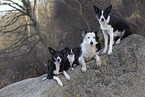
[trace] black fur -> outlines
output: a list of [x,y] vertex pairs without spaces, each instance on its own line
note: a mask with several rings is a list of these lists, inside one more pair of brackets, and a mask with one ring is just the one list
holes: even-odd
[[[54,70],[56,70],[56,64],[55,66],[56,58],[58,55],[61,59],[62,61],[68,48],[66,48],[61,51],[56,51],[53,49],[49,47],[50,48],[48,48],[51,55],[53,55],[50,57],[52,58],[48,60],[48,66],[47,64],[48,73],[47,78],[49,79],[53,79],[53,77],[55,74],[54,75]],[[61,64],[60,62],[60,66],[59,73],[62,73],[64,69],[62,65]]]
[[[121,19],[114,16],[110,15],[110,20],[108,24],[112,26],[113,28],[113,32],[117,31],[117,30],[122,32],[123,31],[125,30],[125,32],[121,39],[123,39],[128,36],[132,34],[132,32],[129,26],[126,22]],[[114,37],[115,42],[120,38],[118,37]]]
[[80,56],[82,52],[81,49],[81,47],[76,47],[75,49],[74,47],[75,60],[72,67],[74,68],[75,67],[79,65],[79,63],[78,59]]
[[[125,29],[124,35],[120,36],[115,36],[114,39],[114,45],[118,39],[121,38],[121,40],[128,36],[132,34],[132,32],[129,26],[124,20],[111,15],[110,16],[110,20],[108,24],[109,26],[110,24],[113,29],[113,33],[114,32],[118,30],[119,32],[123,32]],[[107,19],[112,8],[112,5],[111,5],[104,10],[102,9],[97,8],[95,5],[93,6],[98,19],[100,19],[102,13],[100,12],[104,11],[103,15],[105,19]]]
[[[55,69],[56,71],[56,67],[52,60],[50,60],[49,59],[47,68],[48,70],[48,74],[47,72],[48,76],[47,74],[47,79],[53,79],[53,76],[56,75],[52,72],[54,72]],[[63,69],[62,70],[62,66],[60,66],[60,68],[59,72],[61,73]]]
[[71,65],[68,58],[66,57],[69,55],[74,55],[75,57],[74,53],[69,52],[72,50],[70,49],[68,49],[66,55],[65,55],[63,60],[62,61],[63,70],[67,71],[68,70],[71,68]]

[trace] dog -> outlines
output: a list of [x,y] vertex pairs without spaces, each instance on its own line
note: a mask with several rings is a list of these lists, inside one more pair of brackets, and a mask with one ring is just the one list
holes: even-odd
[[79,64],[83,65],[82,66],[82,70],[81,68],[82,72],[86,72],[87,70],[86,66],[86,62],[89,61],[94,58],[96,59],[96,63],[97,67],[101,66],[101,62],[100,58],[97,53],[96,51],[100,50],[97,48],[96,47],[96,46],[99,42],[96,37],[97,36],[97,32],[93,31],[83,31],[82,29],[82,33],[83,41],[80,46],[80,51],[78,59]]
[[78,66],[79,65],[80,65],[79,61],[78,60],[81,54],[81,47],[79,46],[80,47],[75,47],[73,51],[75,55],[75,59],[73,64],[72,67],[74,68]]
[[112,5],[111,5],[104,10],[105,9],[101,9],[97,8],[95,5],[93,6],[96,14],[96,16],[98,20],[104,36],[105,43],[105,47],[103,52],[101,53],[103,54],[107,53],[108,45],[108,34],[110,37],[110,41],[109,46],[108,55],[111,55],[112,54],[112,50],[113,44],[119,44],[121,40],[128,36],[132,34],[132,33],[129,26],[126,22],[121,19],[118,18],[108,14],[110,13],[110,12],[112,8]]
[[70,77],[65,70],[67,68],[64,68],[64,66],[62,64],[63,59],[65,55],[68,50],[68,47],[60,51],[56,51],[53,49],[49,47],[48,48],[51,55],[51,59],[48,60],[48,64],[47,69],[48,69],[48,73],[47,77],[44,77],[43,80],[48,79],[53,79],[57,81],[60,86],[63,86],[63,84],[61,80],[56,76],[58,75],[62,73],[63,73],[67,80],[70,80]]
[[68,47],[67,51],[66,56],[65,54],[63,61],[62,59],[62,63],[63,69],[67,71],[67,70],[72,69],[73,71],[75,58],[75,53],[74,52],[75,48],[73,49],[69,49]]

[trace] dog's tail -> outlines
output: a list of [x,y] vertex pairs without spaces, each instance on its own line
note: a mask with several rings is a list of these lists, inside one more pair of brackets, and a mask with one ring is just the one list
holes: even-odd
[[132,34],[134,33],[130,30],[130,28],[127,29],[126,28],[124,34],[121,38],[121,40],[127,37]]

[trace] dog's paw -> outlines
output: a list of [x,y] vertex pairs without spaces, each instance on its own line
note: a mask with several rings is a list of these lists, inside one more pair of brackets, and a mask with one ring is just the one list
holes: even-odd
[[74,70],[74,68],[71,68],[71,70]]
[[46,80],[48,78],[46,77],[45,77],[41,80]]
[[101,60],[97,61],[97,67],[100,67],[101,65]]
[[112,53],[112,51],[110,51],[109,50],[108,55],[111,55]]
[[70,76],[69,75],[65,77],[67,78],[65,79],[70,80]]
[[70,76],[68,75],[66,71],[63,71],[63,73],[68,81],[69,79],[70,81]]
[[104,50],[101,54],[104,55],[102,54],[106,54],[107,50]]
[[99,56],[97,54],[96,56],[96,63],[97,67],[100,67],[101,65],[101,60]]
[[116,42],[116,44],[120,44],[121,40],[122,39],[118,39]]
[[87,71],[86,67],[82,67],[81,71],[82,69],[82,72],[86,72]]
[[62,87],[63,87],[63,83],[60,81],[57,83]]

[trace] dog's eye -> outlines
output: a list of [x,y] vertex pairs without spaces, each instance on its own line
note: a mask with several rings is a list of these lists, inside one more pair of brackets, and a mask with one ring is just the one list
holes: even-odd
[[93,37],[94,39],[96,38],[94,37]]
[[90,37],[87,38],[90,39]]

